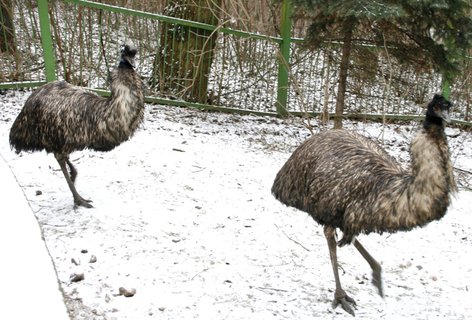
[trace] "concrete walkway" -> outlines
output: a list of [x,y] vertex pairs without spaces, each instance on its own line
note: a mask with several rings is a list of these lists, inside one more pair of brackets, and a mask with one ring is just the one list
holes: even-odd
[[0,154],[0,202],[1,206],[0,235],[0,318],[12,320],[39,319],[57,320],[70,319],[66,309],[54,267],[40,230],[38,223],[31,210],[23,192],[3,157]]

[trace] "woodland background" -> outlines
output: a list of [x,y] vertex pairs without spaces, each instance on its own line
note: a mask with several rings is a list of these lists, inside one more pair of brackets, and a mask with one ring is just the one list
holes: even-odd
[[[182,0],[134,1],[104,0],[100,3],[203,23],[216,28],[209,30],[77,5],[72,1],[49,1],[49,11],[57,68],[57,77],[82,86],[106,90],[108,71],[115,62],[119,47],[125,40],[133,40],[141,50],[137,68],[148,84],[149,96],[251,112],[268,113],[278,112],[280,69],[286,63],[288,71],[288,102],[284,107],[291,113],[320,115],[325,121],[330,117],[340,120],[341,115],[360,118],[389,115],[389,119],[402,120],[422,115],[424,103],[435,93],[442,92],[446,77],[451,91],[451,99],[455,104],[453,118],[469,124],[472,96],[472,61],[467,50],[460,51],[461,60],[454,72],[436,63],[449,60],[441,56],[434,61],[434,50],[448,45],[448,53],[454,53],[459,41],[447,41],[455,36],[448,33],[457,23],[464,27],[462,31],[465,43],[470,43],[472,25],[470,17],[451,22],[450,16],[459,16],[448,11],[470,12],[470,2],[457,0],[447,1],[432,0],[399,2],[406,8],[411,4],[421,17],[426,17],[420,10],[435,10],[434,21],[398,20],[414,26],[410,39],[387,23],[391,19],[400,19],[405,13],[387,1],[377,1],[377,8],[369,1],[295,1],[290,13],[291,46],[289,62],[280,58],[281,36],[283,24],[283,1],[211,0]],[[0,82],[40,81],[44,76],[44,59],[39,39],[40,30],[35,1],[1,0],[0,51]],[[219,32],[223,29],[238,30],[250,33],[244,35]],[[435,22],[446,28],[441,32]],[[331,7],[322,7],[329,2]]]

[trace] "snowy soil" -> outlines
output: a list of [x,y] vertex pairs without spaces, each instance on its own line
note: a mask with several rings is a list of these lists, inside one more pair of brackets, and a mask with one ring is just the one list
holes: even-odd
[[[40,224],[74,319],[353,319],[340,308],[333,310],[331,306],[334,284],[327,246],[320,226],[304,213],[280,204],[270,195],[270,187],[277,172],[292,152],[310,134],[297,118],[284,121],[272,118],[199,112],[194,110],[148,105],[142,126],[131,140],[108,153],[85,151],[72,154],[71,159],[78,169],[77,188],[84,198],[93,198],[94,209],[74,208],[71,194],[54,157],[43,152],[15,154],[8,145],[9,128],[30,92],[8,91],[0,93],[0,153],[7,161],[25,192]],[[351,245],[338,250],[343,287],[357,302],[356,317],[362,319],[468,319],[472,313],[472,222],[471,215],[472,191],[461,188],[447,215],[440,221],[406,233],[360,236],[359,240],[383,266],[385,298],[379,297],[371,283],[370,268]],[[403,163],[408,161],[408,144],[418,124],[382,126],[378,124],[350,122],[346,126],[377,139],[383,138],[385,147]],[[454,166],[472,171],[472,139],[470,134],[458,129],[447,129]],[[119,287],[137,291],[131,298],[119,294]],[[72,283],[70,276],[84,273],[84,280]],[[470,176],[461,179],[470,184]]]

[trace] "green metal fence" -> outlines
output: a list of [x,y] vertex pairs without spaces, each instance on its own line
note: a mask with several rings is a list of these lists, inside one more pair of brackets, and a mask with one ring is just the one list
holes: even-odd
[[[120,45],[127,40],[138,45],[137,69],[148,85],[147,97],[149,101],[166,104],[251,113],[285,114],[289,113],[334,113],[337,84],[339,52],[336,46],[324,50],[310,51],[305,48],[301,39],[291,39],[290,1],[286,0],[282,7],[280,37],[272,37],[225,28],[225,24],[210,24],[193,22],[173,17],[81,0],[48,1],[44,0],[1,0],[10,2],[14,23],[16,52],[0,52],[0,88],[33,87],[56,78],[103,92],[107,89],[108,70],[116,64]],[[375,52],[383,49],[374,48],[361,67],[350,70],[345,113],[359,117],[368,117],[387,114],[394,118],[415,117],[422,114],[422,107],[432,94],[441,90],[441,80],[436,74],[418,74],[406,66],[392,65]],[[465,77],[453,91],[452,97],[458,97],[453,117],[458,120],[468,120],[472,93],[470,77]],[[195,44],[200,50],[186,50]],[[205,79],[198,79],[196,74]]]

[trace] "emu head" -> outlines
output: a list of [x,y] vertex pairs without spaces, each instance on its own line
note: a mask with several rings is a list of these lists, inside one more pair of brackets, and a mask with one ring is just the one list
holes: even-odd
[[436,94],[433,99],[429,104],[427,108],[426,117],[429,121],[437,123],[442,123],[443,120],[448,123],[452,122],[451,121],[449,113],[452,106],[452,103],[447,100],[441,95]]
[[131,67],[134,68],[134,59],[136,55],[137,51],[137,48],[132,44],[123,44],[121,51],[121,59],[120,63],[122,63]]

